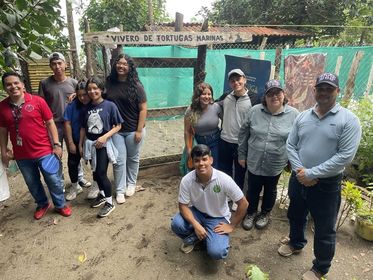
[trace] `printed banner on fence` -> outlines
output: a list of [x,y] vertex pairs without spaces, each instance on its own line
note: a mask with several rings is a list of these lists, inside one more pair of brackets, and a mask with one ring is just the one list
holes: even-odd
[[104,44],[109,45],[115,44],[126,45],[187,45],[194,46],[211,44],[234,43],[248,42],[252,40],[252,34],[245,32],[95,32],[93,33],[88,33],[84,34],[84,41],[87,42]]
[[296,108],[300,111],[303,111],[313,106],[316,102],[314,98],[314,89],[316,78],[324,72],[326,58],[326,54],[318,54],[290,55],[285,58],[285,71],[286,91],[289,102],[288,104]]
[[251,93],[255,93],[257,96],[257,102],[259,103],[264,93],[264,89],[265,83],[269,80],[271,69],[271,63],[270,61],[254,59],[246,57],[239,57],[235,56],[225,55],[226,63],[226,68],[224,86],[224,92],[230,91],[229,80],[228,82],[227,74],[233,69],[239,68],[245,73],[247,80],[246,86]]

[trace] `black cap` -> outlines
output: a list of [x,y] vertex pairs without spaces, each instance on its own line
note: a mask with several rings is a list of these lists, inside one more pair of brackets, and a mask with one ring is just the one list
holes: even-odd
[[339,88],[339,82],[338,78],[335,74],[331,73],[323,73],[317,78],[316,83],[316,87],[321,84],[324,83],[328,84],[336,88]]

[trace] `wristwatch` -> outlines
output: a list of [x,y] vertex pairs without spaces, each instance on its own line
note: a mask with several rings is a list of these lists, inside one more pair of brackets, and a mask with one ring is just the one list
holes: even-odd
[[61,143],[59,142],[57,142],[53,144],[54,147],[59,146],[57,147],[62,147]]

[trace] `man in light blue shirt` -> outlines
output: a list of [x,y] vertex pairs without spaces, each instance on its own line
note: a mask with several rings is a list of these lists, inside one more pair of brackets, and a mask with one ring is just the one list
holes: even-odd
[[289,243],[282,245],[278,250],[279,254],[286,257],[301,251],[306,244],[305,230],[309,211],[315,223],[314,248],[314,256],[313,267],[303,275],[302,279],[319,279],[328,273],[335,252],[336,236],[336,230],[335,226],[341,200],[341,183],[343,170],[353,159],[357,151],[361,135],[361,128],[358,118],[349,110],[336,103],[336,99],[340,91],[338,77],[331,73],[324,73],[317,78],[315,89],[315,99],[317,104],[312,108],[301,113],[295,121],[287,141],[287,150],[292,169],[292,173],[289,183],[289,193],[290,203],[288,211],[288,217],[290,225]]

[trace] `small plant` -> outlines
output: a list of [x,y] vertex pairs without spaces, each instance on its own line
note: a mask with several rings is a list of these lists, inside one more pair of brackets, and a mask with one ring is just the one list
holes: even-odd
[[250,280],[269,280],[269,278],[268,274],[265,273],[261,271],[261,270],[258,266],[251,264],[246,267],[246,277]]
[[347,218],[352,216],[352,214],[356,213],[362,207],[363,203],[362,195],[360,190],[355,186],[355,183],[348,181],[343,181],[342,184],[343,187],[342,192],[342,196],[344,199],[342,209],[337,222],[337,230],[343,225]]
[[373,183],[369,183],[367,188],[366,188],[368,191],[368,207],[362,207],[357,213],[358,216],[368,223],[373,225]]

